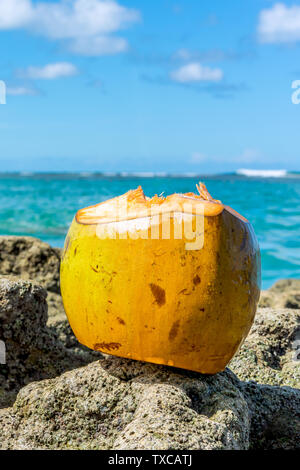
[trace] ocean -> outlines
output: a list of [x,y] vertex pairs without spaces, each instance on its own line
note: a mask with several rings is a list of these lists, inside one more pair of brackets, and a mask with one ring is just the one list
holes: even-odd
[[120,174],[12,174],[0,174],[0,235],[24,235],[37,237],[55,246],[62,247],[69,226],[77,210],[84,207],[95,204],[118,195],[142,185],[146,195],[180,193],[196,191],[196,182],[203,181],[213,197],[229,205],[243,215],[252,223],[259,241],[262,255],[262,288],[268,288],[277,280],[283,278],[300,278],[300,174],[290,174],[284,171],[247,173],[248,170],[241,170],[237,174],[215,175],[188,175]]

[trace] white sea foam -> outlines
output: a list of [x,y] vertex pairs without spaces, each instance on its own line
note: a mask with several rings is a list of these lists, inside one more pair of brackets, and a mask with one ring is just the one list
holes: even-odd
[[240,169],[235,172],[239,175],[241,175],[249,177],[254,177],[275,178],[279,178],[286,177],[288,172],[286,171],[288,170],[264,170],[244,169]]

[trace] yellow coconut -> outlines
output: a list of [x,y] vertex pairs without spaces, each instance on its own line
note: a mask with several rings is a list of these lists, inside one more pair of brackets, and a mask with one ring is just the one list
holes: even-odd
[[260,289],[260,256],[258,244],[253,230],[249,222],[231,208],[211,198],[204,185],[199,185],[199,194],[175,194],[166,198],[156,196],[149,200],[140,188],[113,199],[78,211],[67,235],[61,266],[61,288],[64,306],[71,326],[79,342],[92,349],[123,357],[183,368],[210,374],[223,370],[245,339],[254,320]]

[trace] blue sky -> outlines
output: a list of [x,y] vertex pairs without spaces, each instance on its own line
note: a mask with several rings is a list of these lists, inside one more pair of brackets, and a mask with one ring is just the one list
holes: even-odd
[[6,83],[6,105],[0,105],[0,171],[135,171],[216,173],[240,168],[287,169],[300,171],[299,144],[300,106],[292,103],[292,82],[300,78],[300,2],[261,0],[210,0],[117,0],[0,0],[0,79]]

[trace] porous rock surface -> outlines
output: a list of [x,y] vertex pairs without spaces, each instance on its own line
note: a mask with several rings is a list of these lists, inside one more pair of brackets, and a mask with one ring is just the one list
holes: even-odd
[[7,277],[13,280],[21,279],[30,281],[44,288],[47,292],[48,316],[48,325],[62,340],[75,347],[80,348],[73,334],[66,318],[60,293],[60,267],[61,249],[52,247],[48,244],[36,238],[30,237],[8,236],[0,236],[0,277]]
[[277,386],[261,385],[254,382],[241,382],[239,387],[246,398],[249,407],[251,423],[250,430],[250,448],[255,449],[268,450],[281,449],[285,450],[300,449],[300,390],[284,386]]
[[228,365],[241,380],[254,380],[262,384],[279,385],[285,385],[300,388],[300,310],[296,309],[287,309],[259,308],[255,320],[250,333],[239,351]]
[[259,304],[261,307],[284,308],[296,309],[300,309],[300,279],[283,279],[278,281],[269,289],[261,293]]
[[5,411],[0,418],[4,434],[0,447],[7,448],[112,449],[242,449],[248,447],[249,431],[249,413],[246,401],[235,383],[235,377],[228,371],[213,377],[202,377],[196,374],[170,369],[165,367],[112,357],[108,357],[82,368],[64,374],[58,378],[31,384],[21,390],[12,409]]
[[0,408],[12,404],[20,388],[30,382],[56,376],[65,371],[83,365],[95,359],[95,355],[87,349],[79,347],[69,349],[60,339],[53,329],[47,327],[47,292],[42,287],[28,281],[5,278],[0,278],[0,339],[5,342],[6,354],[6,365],[0,364]]
[[81,368],[67,372],[57,378],[29,384],[20,391],[13,407],[2,411],[0,418],[2,433],[0,448],[5,449],[125,449],[129,450],[146,449],[158,450],[163,449],[206,449],[293,448],[299,446],[300,392],[288,387],[274,387],[240,382],[229,369],[212,377],[176,369],[113,357],[107,357]]
[[52,247],[48,244],[38,239],[32,237],[0,236],[0,276],[16,276],[23,279],[34,281],[49,291],[60,294],[59,281],[60,255],[60,250]]
[[154,449],[292,449],[300,447],[299,412],[300,408],[299,373],[299,308],[297,301],[300,291],[299,281],[291,280],[281,281],[261,295],[260,306],[254,324],[242,348],[229,365],[230,369],[211,377],[178,369],[101,355],[79,345],[70,328],[64,313],[59,290],[59,251],[40,241],[29,237],[0,237],[0,340],[5,340],[7,352],[7,365],[0,365],[0,449]]

